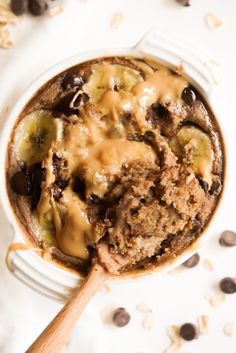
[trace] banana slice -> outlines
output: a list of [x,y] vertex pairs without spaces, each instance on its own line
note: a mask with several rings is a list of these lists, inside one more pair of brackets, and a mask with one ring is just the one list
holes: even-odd
[[21,120],[16,130],[14,141],[14,146],[16,155],[18,159],[26,163],[27,166],[33,165],[33,164],[41,161],[46,155],[52,143],[52,141],[56,139],[57,135],[57,124],[56,119],[52,118],[51,112],[44,110],[38,110],[31,113]]
[[39,222],[37,213],[36,212],[32,214],[32,227],[35,234],[37,235],[38,239],[39,239],[45,242],[49,245],[54,246],[52,245],[56,245],[55,233],[55,229],[53,221],[52,211],[50,209],[43,217],[42,221],[40,222]]
[[132,90],[133,87],[139,82],[143,81],[142,75],[138,71],[126,66],[115,64],[114,65],[107,63],[101,63],[93,65],[92,73],[90,76],[88,81],[83,86],[83,91],[89,95],[91,103],[96,104],[102,97],[106,92],[110,90],[114,90],[119,92],[121,96],[123,96]]
[[175,137],[171,138],[170,142],[170,146],[172,150],[178,157],[186,160],[191,166],[195,174],[202,178],[202,179],[208,183],[208,187],[210,187],[212,183],[212,171],[214,156],[210,138],[209,139],[208,135],[198,128],[193,126],[186,126],[181,128]]

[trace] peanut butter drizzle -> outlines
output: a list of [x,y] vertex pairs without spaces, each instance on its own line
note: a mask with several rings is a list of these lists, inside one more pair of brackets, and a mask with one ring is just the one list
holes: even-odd
[[47,158],[43,161],[42,165],[45,169],[45,180],[44,185],[46,186],[42,188],[41,197],[40,195],[40,200],[37,207],[37,213],[39,217],[39,222],[42,222],[42,217],[51,209],[49,192],[47,188],[47,186],[51,185],[55,180],[55,175],[53,174],[52,159],[53,153],[53,149],[51,148],[48,153]]
[[43,250],[39,248],[33,247],[28,244],[20,243],[12,243],[8,248],[5,259],[5,262],[8,269],[10,269],[10,266],[9,257],[12,252],[21,251],[34,251],[40,253],[38,254],[42,254],[43,252]]
[[[179,101],[183,90],[188,84],[182,77],[172,74],[168,69],[161,66],[155,72],[147,65],[144,77],[127,92],[117,92],[113,90],[116,72],[111,64],[105,62],[91,66],[92,71],[101,70],[101,80],[100,85],[105,88],[98,102],[94,104],[91,111],[86,111],[86,107],[79,112],[84,121],[64,128],[64,136],[62,140],[56,142],[56,148],[66,158],[70,172],[74,177],[76,175],[85,180],[87,197],[93,193],[101,197],[106,193],[110,180],[120,174],[123,165],[135,160],[148,160],[154,164],[157,156],[150,146],[126,139],[127,132],[123,126],[122,136],[117,138],[109,137],[109,133],[113,127],[120,123],[120,116],[126,112],[130,112],[135,120],[141,133],[151,128],[145,118],[148,107],[158,101],[164,104],[173,101]],[[60,202],[67,210],[61,219],[54,201],[50,200],[47,187],[55,180],[52,170],[52,149],[50,149],[48,156],[44,163],[47,173],[37,211],[40,219],[51,208],[54,221],[57,242],[60,248],[66,253],[73,256],[77,256],[85,260],[88,258],[87,245],[96,242],[96,237],[93,227],[89,222],[86,212],[86,205],[72,190],[70,184],[63,192]],[[140,68],[144,71],[144,62]]]
[[[134,160],[147,160],[154,163],[156,159],[156,155],[150,146],[133,141],[133,142],[121,138],[111,139],[103,137],[103,140],[98,140],[98,142],[94,144],[90,144],[85,148],[80,148],[76,145],[71,144],[71,140],[64,145],[66,152],[69,167],[73,174],[84,178],[86,185],[86,189],[87,195],[94,193],[101,197],[102,197],[107,190],[109,180],[120,173],[122,167],[125,163],[129,163]],[[76,129],[72,133],[79,138],[79,133],[77,136]]]
[[[114,120],[118,120],[123,111],[133,112],[134,117],[142,132],[149,126],[145,118],[148,107],[158,101],[164,104],[173,101],[179,101],[181,98],[181,94],[183,90],[188,84],[186,80],[179,76],[171,73],[169,69],[162,67],[158,70],[150,74],[150,70],[146,75],[145,80],[137,83],[132,89],[130,94],[128,91],[126,95],[122,95],[117,92],[109,90],[104,94],[102,98],[98,103],[98,108],[102,111],[104,115],[110,115]],[[102,66],[102,68],[106,74],[104,75],[109,82],[112,82],[112,78],[108,76],[111,73],[110,64],[106,64]]]
[[69,187],[63,191],[63,203],[67,208],[67,212],[64,218],[64,222],[56,225],[56,235],[59,247],[66,253],[75,256],[79,257],[85,260],[88,259],[88,254],[87,247],[92,241],[93,235],[93,231],[92,226],[89,222],[86,211],[85,205],[71,189]]

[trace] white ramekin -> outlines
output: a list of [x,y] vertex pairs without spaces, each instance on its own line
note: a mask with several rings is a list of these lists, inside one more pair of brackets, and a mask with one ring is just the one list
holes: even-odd
[[[3,129],[1,138],[0,175],[1,186],[0,193],[2,204],[7,217],[13,228],[14,234],[14,242],[19,243],[25,243],[25,238],[10,204],[6,188],[5,164],[7,152],[7,147],[11,132],[15,122],[25,105],[36,91],[45,83],[57,74],[72,66],[91,59],[104,56],[125,55],[140,57],[150,56],[166,64],[171,68],[175,68],[181,65],[183,66],[188,79],[202,94],[216,116],[224,136],[224,129],[223,122],[217,114],[215,110],[214,95],[214,87],[211,74],[207,68],[206,63],[208,62],[207,58],[201,58],[193,51],[159,31],[152,30],[145,35],[138,44],[130,48],[125,48],[97,50],[79,54],[65,60],[53,66],[45,72],[40,75],[27,89],[11,111]],[[69,294],[72,289],[82,280],[80,275],[42,259],[38,254],[33,251],[17,251],[9,254],[8,262],[10,271],[19,279],[27,285],[42,294],[55,300],[63,301]],[[158,267],[155,272],[150,273],[151,276],[164,271],[166,272],[179,265],[197,251],[207,239],[217,232],[220,227],[219,213],[222,203],[223,192],[217,208],[210,222],[204,231],[194,244],[170,263],[164,264]],[[225,172],[225,185],[227,176]]]

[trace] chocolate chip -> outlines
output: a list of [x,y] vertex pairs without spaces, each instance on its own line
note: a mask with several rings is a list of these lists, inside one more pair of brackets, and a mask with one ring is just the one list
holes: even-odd
[[193,225],[191,230],[190,233],[191,236],[194,235],[198,234],[200,232],[202,225],[199,219],[197,218],[196,217],[193,221]]
[[232,294],[236,292],[236,279],[228,277],[225,278],[221,280],[219,286],[220,284],[220,288],[224,293],[231,294]]
[[45,173],[44,169],[42,169],[40,164],[35,164],[37,165],[34,165],[30,172],[31,176],[32,184],[33,189],[40,189],[41,187],[42,182],[45,180]]
[[140,207],[138,206],[136,207],[134,207],[130,209],[130,214],[133,215],[137,214],[140,209]]
[[143,136],[144,138],[145,143],[149,145],[152,145],[154,141],[155,137],[155,134],[151,131],[146,131]]
[[201,177],[197,177],[199,183],[201,187],[205,193],[208,191],[208,183],[200,178]]
[[183,6],[187,7],[190,6],[190,0],[176,0],[177,2],[178,3]]
[[181,97],[186,104],[190,106],[192,106],[194,103],[196,99],[196,96],[193,90],[192,90],[189,86],[185,88],[182,93]]
[[89,100],[89,97],[87,93],[83,92],[84,93],[79,94],[77,98],[75,99],[74,104],[74,108],[78,108],[77,107],[85,105]]
[[45,12],[48,7],[48,6],[45,0],[29,0],[28,3],[28,8],[30,13],[34,16],[41,16]]
[[71,89],[76,87],[76,88],[80,89],[84,83],[83,77],[78,74],[72,73],[67,73],[63,78],[61,84],[62,89],[65,90]]
[[128,134],[127,136],[127,140],[132,141],[143,142],[144,138],[141,134],[137,133],[133,133],[135,134]]
[[11,178],[10,183],[13,190],[17,194],[26,196],[31,194],[32,190],[31,184],[30,182],[30,178],[25,171],[22,170],[15,173]]
[[169,114],[168,110],[161,104],[160,103],[156,103],[151,106],[154,112],[159,118],[164,119],[168,118]]
[[217,180],[213,180],[212,185],[210,190],[210,194],[212,195],[215,194],[213,195],[218,196],[221,192],[222,188],[222,184],[220,179],[215,179]]
[[128,112],[124,112],[121,118],[123,124],[126,124],[132,120],[132,113],[127,111]]
[[113,321],[116,326],[121,327],[125,326],[129,323],[130,319],[131,318],[129,313],[123,308],[119,308],[114,312],[113,317]]
[[195,325],[191,323],[184,323],[180,328],[180,336],[185,340],[190,341],[196,338],[197,336],[197,331],[198,331]]
[[18,16],[19,15],[21,15],[26,11],[27,7],[27,2],[28,4],[27,0],[11,0],[10,4],[11,10],[14,14]]
[[192,268],[196,266],[199,262],[200,261],[200,257],[198,253],[196,253],[183,263],[183,266],[188,268]]
[[229,247],[236,246],[236,233],[232,231],[227,230],[223,232],[220,236],[219,243],[223,246]]
[[61,198],[62,194],[61,190],[58,185],[54,183],[51,187],[51,193],[55,201],[57,201]]
[[99,204],[101,203],[101,199],[98,195],[94,194],[91,194],[89,197],[89,203],[94,204]]
[[53,174],[55,174],[57,176],[59,173],[61,165],[61,159],[62,158],[58,157],[54,152],[52,160],[53,164],[52,162],[53,166]]
[[158,126],[160,126],[162,131],[167,124],[169,129],[169,121],[167,121],[167,119],[169,120],[169,113],[167,109],[162,105],[159,103],[155,103],[147,110],[146,119],[150,124],[151,122],[152,127],[155,128]]
[[67,187],[69,183],[69,179],[65,180],[66,179],[57,178],[55,182],[61,190],[63,190]]
[[53,116],[58,117],[61,113],[65,115],[65,116],[74,114],[78,115],[78,110],[70,108],[70,104],[72,100],[74,97],[74,92],[69,92],[64,96],[54,105],[53,110]]
[[76,176],[74,180],[73,187],[73,191],[78,194],[81,199],[81,200],[85,201],[86,199],[86,185],[84,181],[80,178]]

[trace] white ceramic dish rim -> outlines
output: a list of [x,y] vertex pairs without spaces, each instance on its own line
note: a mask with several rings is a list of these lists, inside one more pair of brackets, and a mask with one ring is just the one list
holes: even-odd
[[[216,116],[224,137],[224,128],[223,123],[214,110],[214,93],[211,75],[205,65],[207,58],[200,58],[195,54],[194,50],[186,50],[185,47],[162,32],[156,30],[152,30],[146,34],[138,44],[131,48],[126,48],[95,50],[78,54],[63,61],[53,66],[39,76],[26,90],[20,98],[10,113],[4,126],[1,137],[0,176],[1,184],[0,195],[4,211],[13,229],[14,235],[14,242],[25,242],[25,238],[22,230],[11,207],[7,193],[6,187],[5,166],[7,147],[10,135],[15,122],[23,108],[35,92],[44,84],[54,76],[70,67],[91,59],[104,56],[125,55],[138,57],[151,56],[158,60],[163,62],[173,68],[182,64],[188,78],[201,92]],[[76,286],[81,278],[81,276],[69,271],[43,259],[39,255],[32,251],[17,251],[10,254],[9,259],[9,268],[17,278],[38,292],[53,299],[62,300],[68,296],[70,290]],[[218,216],[222,203],[223,194],[214,215],[209,224],[201,235],[194,243],[191,247],[186,250],[170,263],[165,263],[150,273],[141,277],[135,277],[136,280],[141,280],[160,273],[167,272],[179,265],[197,251],[212,235],[216,233],[219,226],[219,217]],[[130,276],[128,279],[120,279],[123,280],[133,280]],[[225,185],[226,183],[227,173],[225,173]]]

